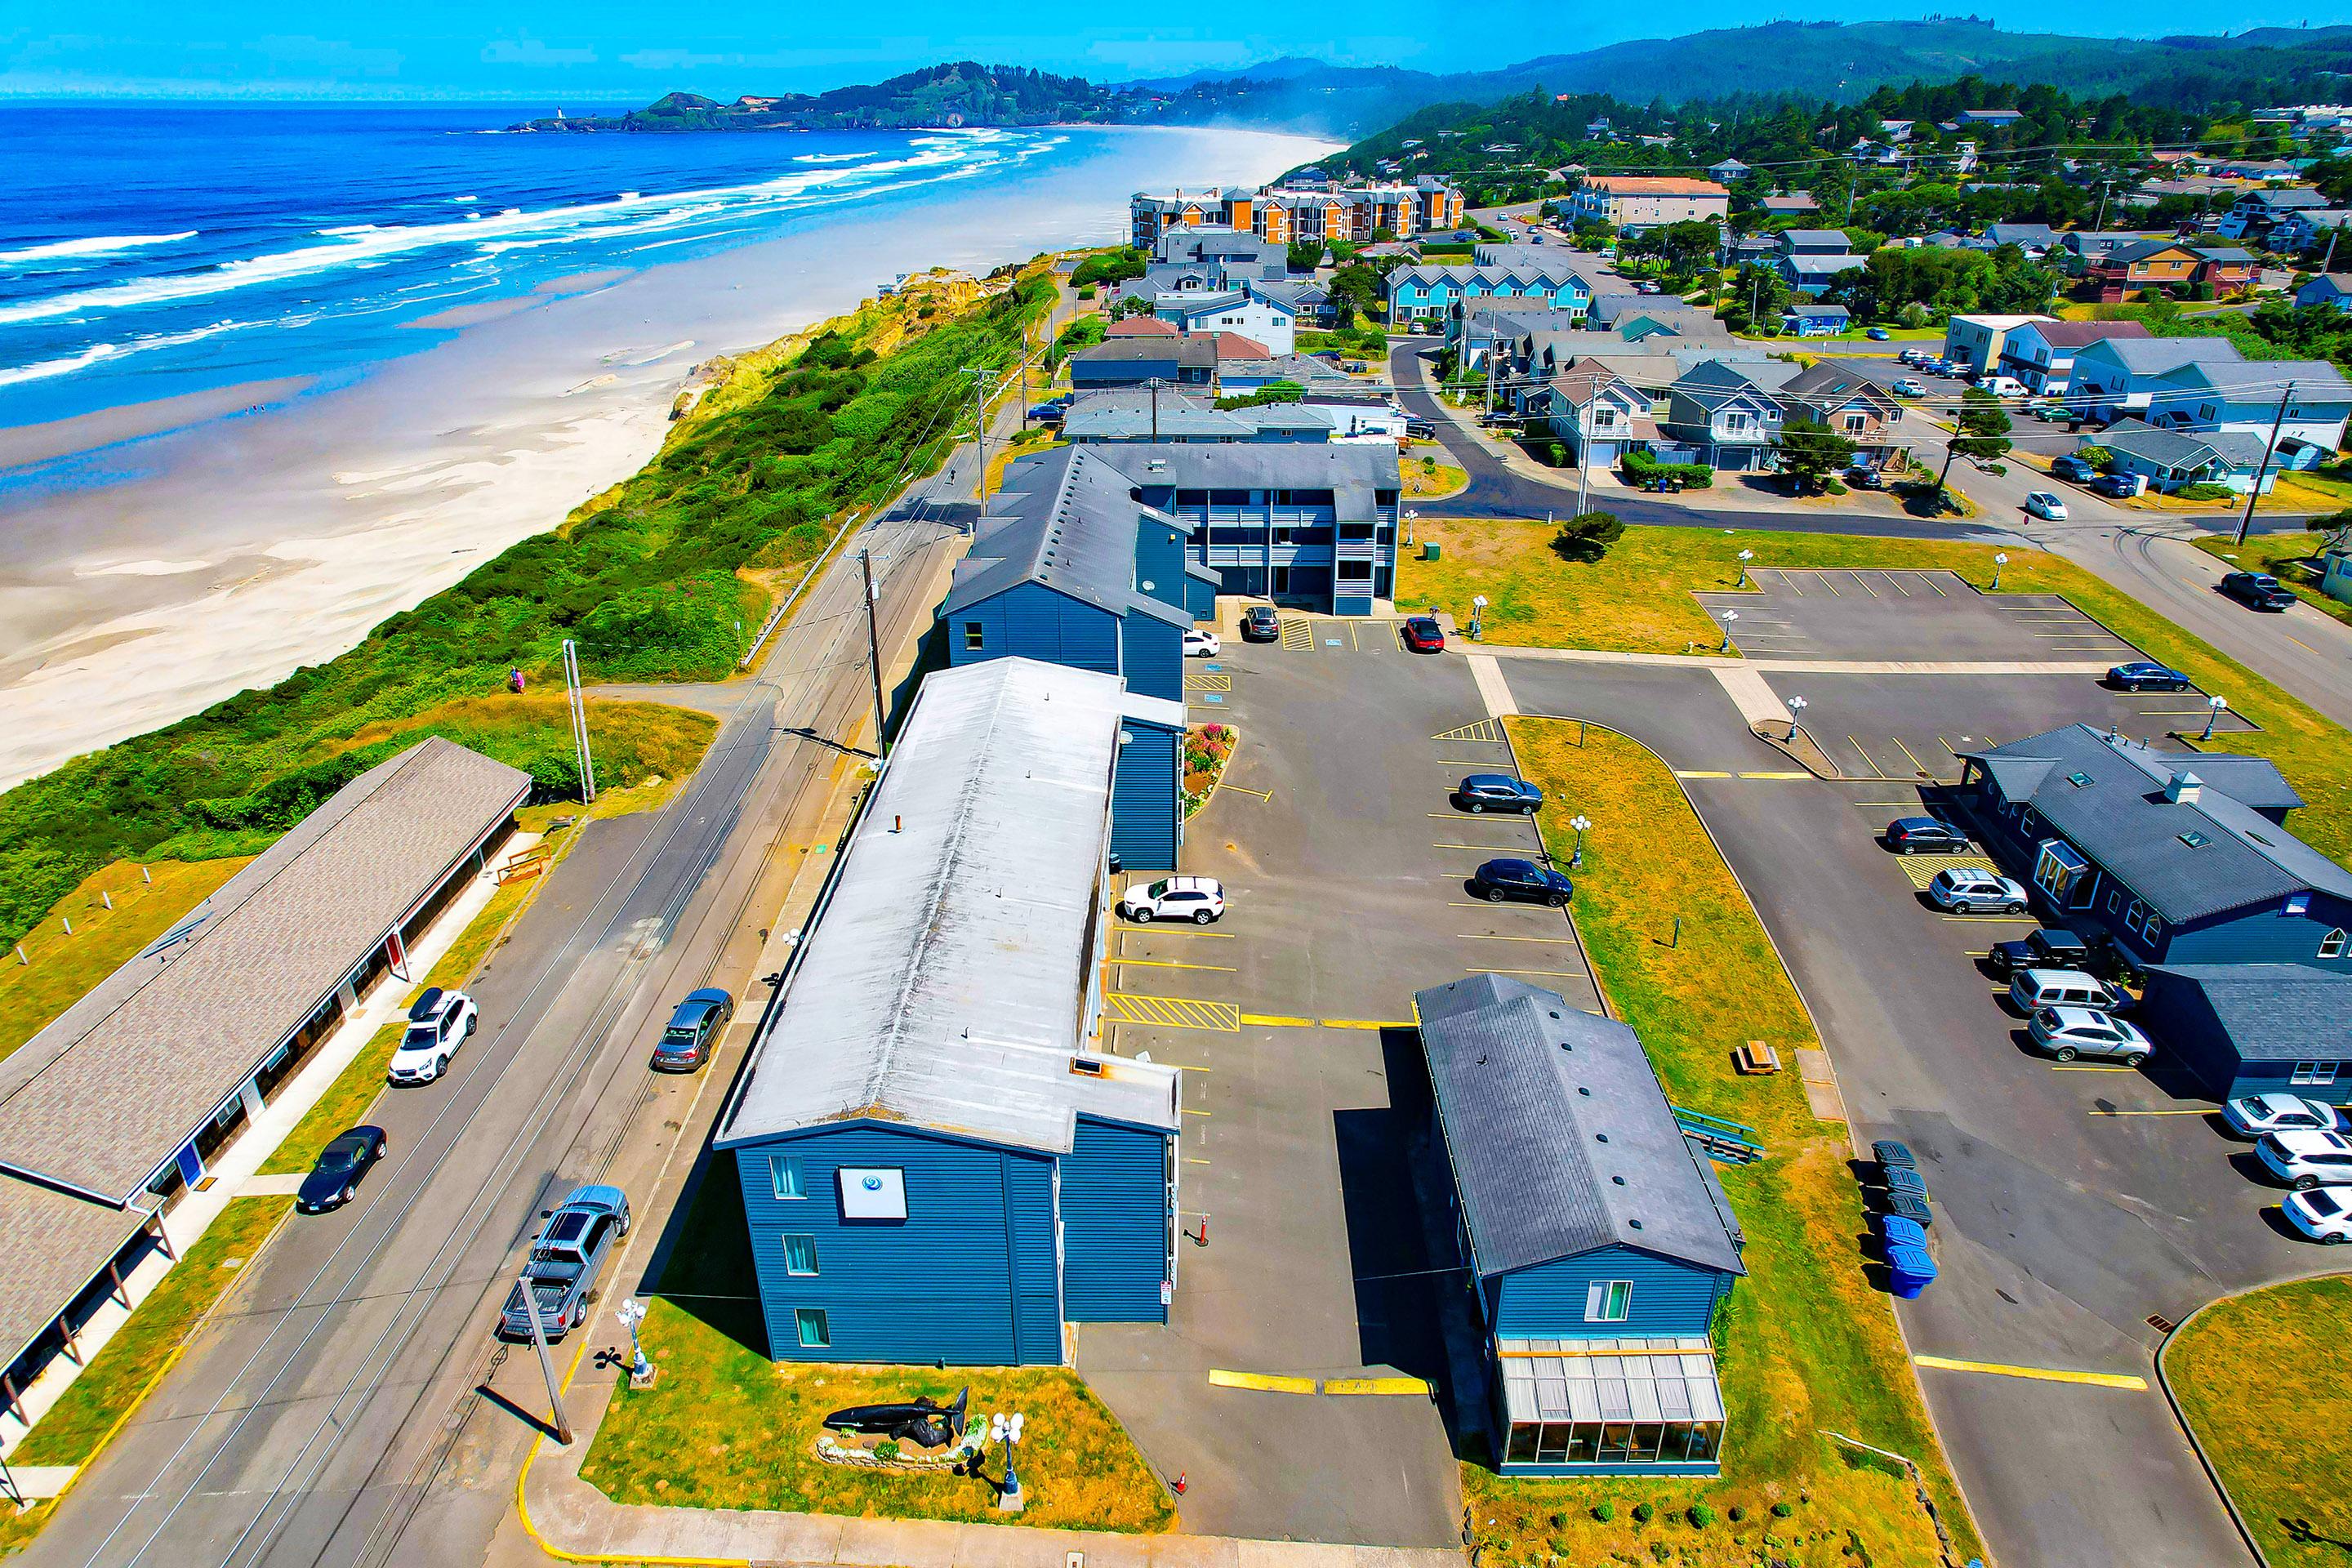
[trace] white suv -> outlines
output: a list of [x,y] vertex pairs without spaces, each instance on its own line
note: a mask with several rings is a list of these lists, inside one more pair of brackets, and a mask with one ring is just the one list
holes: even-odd
[[418,1084],[436,1080],[446,1071],[451,1059],[478,1025],[478,1010],[471,998],[462,992],[432,987],[422,994],[409,1010],[407,1027],[389,1066],[388,1079],[392,1084]]
[[1202,926],[1218,920],[1225,910],[1225,894],[1221,883],[1213,879],[1193,876],[1173,876],[1152,882],[1130,887],[1120,902],[1120,911],[1133,921],[1145,924],[1156,920],[1189,920]]
[[2303,1235],[2323,1244],[2337,1245],[2352,1242],[2352,1185],[2315,1186],[2291,1194],[2281,1205],[2284,1217]]
[[1927,889],[1931,900],[1941,909],[1963,914],[1983,911],[2019,912],[2028,908],[2029,896],[2020,882],[1978,867],[1949,867],[1935,874]]
[[2339,1132],[2316,1131],[2286,1131],[2264,1134],[2256,1143],[2257,1156],[2266,1169],[2282,1184],[2301,1190],[2352,1182],[2352,1138]]

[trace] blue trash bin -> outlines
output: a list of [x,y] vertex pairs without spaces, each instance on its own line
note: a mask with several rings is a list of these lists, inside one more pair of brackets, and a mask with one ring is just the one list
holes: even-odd
[[1888,1262],[1892,1294],[1898,1299],[1916,1300],[1936,1278],[1937,1271],[1936,1263],[1923,1247],[1895,1246],[1888,1249]]
[[1896,1249],[1908,1247],[1925,1251],[1927,1245],[1925,1228],[1913,1219],[1891,1212],[1878,1215],[1881,1236],[1885,1249],[1890,1258]]
[[1872,1144],[1873,1158],[1883,1172],[1896,1168],[1916,1169],[1916,1160],[1905,1143],[1894,1140],[1879,1140]]
[[1907,1194],[1925,1201],[1929,1195],[1925,1180],[1914,1168],[1894,1167],[1884,1171],[1884,1186],[1890,1194]]
[[1889,1216],[1899,1216],[1918,1226],[1923,1231],[1932,1226],[1934,1215],[1927,1200],[1907,1193],[1887,1193],[1883,1195],[1883,1212]]

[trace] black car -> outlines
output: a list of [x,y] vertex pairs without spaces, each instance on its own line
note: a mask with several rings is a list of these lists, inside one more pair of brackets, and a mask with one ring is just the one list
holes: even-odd
[[2028,968],[2092,973],[2092,956],[2086,942],[2072,931],[2062,928],[2039,928],[2024,938],[1996,942],[1990,949],[1989,964],[1996,973],[2004,974]]
[[2105,679],[2108,685],[2126,691],[2180,691],[2189,689],[2192,684],[2190,677],[2185,672],[2151,661],[2137,661],[2114,667],[2108,671]]
[[1244,641],[1276,641],[1280,636],[1279,619],[1276,609],[1271,605],[1255,605],[1248,607],[1242,617],[1241,631]]
[[1537,902],[1556,908],[1567,905],[1574,889],[1570,878],[1522,858],[1499,858],[1482,863],[1471,879],[1471,889],[1478,896],[1491,902],[1512,900]]
[[1507,774],[1486,773],[1465,776],[1453,794],[1454,804],[1471,815],[1492,810],[1533,814],[1542,805],[1544,797],[1539,788],[1524,780]]
[[1958,828],[1932,816],[1914,816],[1896,819],[1889,823],[1884,834],[1884,841],[1895,853],[1906,855],[1924,853],[1965,853],[1971,847],[1967,835]]
[[1876,467],[1859,466],[1847,469],[1843,479],[1851,488],[1882,491],[1885,487],[1882,473]]
[[2132,497],[2137,492],[2135,477],[2111,473],[2102,475],[2089,482],[2089,487],[2094,492],[2103,496],[2120,499]]
[[1433,421],[1417,418],[1408,418],[1405,422],[1405,433],[1410,438],[1423,439],[1434,439],[1436,436],[1436,426]]
[[2282,586],[2274,576],[2264,573],[2230,573],[2221,578],[2218,587],[2222,594],[2254,610],[2273,613],[2284,611],[2294,604],[2296,596]]
[[298,1190],[296,1207],[303,1213],[321,1213],[341,1206],[351,1199],[368,1169],[383,1158],[386,1149],[386,1136],[380,1128],[361,1125],[337,1136],[328,1143]]
[[697,989],[678,1004],[654,1050],[651,1065],[655,1070],[692,1072],[707,1062],[731,1015],[734,1004],[731,995],[722,988]]
[[2066,456],[2053,459],[2051,468],[2053,477],[2077,483],[2090,483],[2096,478],[2097,470],[2086,461],[2077,457]]

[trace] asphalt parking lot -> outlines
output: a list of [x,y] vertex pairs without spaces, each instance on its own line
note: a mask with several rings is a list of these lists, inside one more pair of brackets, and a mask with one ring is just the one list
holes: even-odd
[[1753,592],[1704,593],[1695,595],[1720,623],[1723,611],[1733,610],[1732,641],[1748,657],[1885,660],[2119,662],[2138,656],[2129,646],[2056,595],[1986,594],[1948,571],[1763,569],[1752,574]]
[[1454,811],[1447,791],[1465,773],[1507,767],[1507,751],[1462,659],[1406,653],[1391,622],[1287,616],[1280,643],[1228,647],[1191,671],[1192,719],[1234,723],[1242,740],[1223,785],[1189,827],[1183,868],[1224,880],[1231,910],[1213,928],[1122,927],[1107,987],[1117,1050],[1187,1067],[1179,1193],[1186,1239],[1168,1328],[1087,1325],[1078,1334],[1078,1365],[1164,1474],[1188,1476],[1182,1523],[1192,1532],[1397,1545],[1459,1544],[1460,1508],[1445,1396],[1455,1386],[1436,1327],[1459,1280],[1433,1268],[1409,1159],[1418,1110],[1395,1111],[1389,1083],[1419,1071],[1411,1026],[1413,992],[1481,969],[1514,973],[1598,1006],[1575,931],[1560,910],[1474,900],[1463,882],[1483,858],[1542,854],[1531,823]]
[[[2279,1194],[2242,1174],[2243,1147],[2216,1134],[2211,1110],[2161,1070],[2055,1064],[2033,1053],[1979,959],[1991,942],[2025,932],[2030,921],[1939,914],[1917,889],[1926,864],[1888,855],[1875,838],[1888,818],[1922,810],[1958,767],[1938,746],[2013,739],[2079,719],[2147,735],[2202,722],[2198,696],[2110,693],[2089,676],[1767,673],[1775,695],[1807,697],[1806,723],[1851,766],[1869,761],[1881,773],[1835,782],[1787,778],[1711,676],[1521,659],[1494,650],[1520,710],[1602,721],[1646,742],[1674,768],[1772,931],[1835,1062],[1858,1145],[1893,1135],[1913,1146],[1938,1205],[1934,1243],[1944,1275],[1924,1298],[1898,1308],[1913,1352],[1970,1364],[1923,1369],[1923,1386],[1963,1484],[2000,1558],[2039,1564],[2214,1564],[2247,1556],[2155,1385],[2150,1358],[2167,1326],[2217,1293],[2319,1267],[2322,1258],[2279,1230],[2269,1214]],[[1891,620],[1886,600],[1830,610],[1789,594],[1793,620],[1847,658],[2011,658],[2024,632],[1996,638],[1986,606],[1955,598],[1896,601],[1931,624]],[[1861,628],[1885,624],[1895,647],[1866,647]]]

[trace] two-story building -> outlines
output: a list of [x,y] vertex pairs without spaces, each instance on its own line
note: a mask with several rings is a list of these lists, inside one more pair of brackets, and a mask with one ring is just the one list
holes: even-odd
[[1610,174],[1588,176],[1568,197],[1567,207],[1570,220],[1610,224],[1622,232],[1635,232],[1680,221],[1723,221],[1728,216],[1729,194],[1725,186],[1714,181],[1678,176]]
[[2343,441],[2347,416],[2352,416],[2352,385],[2329,361],[2208,360],[2185,363],[2151,380],[2145,418],[2152,425],[2191,432],[2243,435],[2267,441],[2275,433],[2274,465],[2284,471],[2309,469],[2328,459]]
[[2266,243],[2272,250],[2291,254],[2322,251],[2339,240],[2344,230],[2352,225],[2352,207],[2322,207],[2294,210],[2284,214],[2272,226]]
[[1651,415],[1651,397],[1623,378],[1596,365],[1566,371],[1523,393],[1517,404],[1531,431],[1540,426],[1564,444],[1572,461],[1580,467],[1605,468],[1618,460],[1629,447],[1653,440],[1660,433]]
[[1785,413],[1777,391],[1798,374],[1800,367],[1784,362],[1737,363],[1711,360],[1696,364],[1669,388],[1666,415],[1661,422],[1661,437],[1676,449],[1675,460],[1696,461],[1727,472],[1771,468]]
[[1441,321],[1456,306],[1493,300],[1580,313],[1590,306],[1593,290],[1579,269],[1563,259],[1528,265],[1496,267],[1414,264],[1392,269],[1385,282],[1390,321]]
[[1334,438],[1337,427],[1331,412],[1301,400],[1219,410],[1213,400],[1165,391],[1125,389],[1079,395],[1065,411],[1058,433],[1072,447],[1126,442],[1213,443],[1266,441],[1325,442]]
[[1854,442],[1856,461],[1882,467],[1898,447],[1894,430],[1903,406],[1884,386],[1857,372],[1850,361],[1822,360],[1804,368],[1780,387],[1778,396],[1786,419],[1810,419]]
[[1109,917],[1112,801],[1129,696],[1112,676],[1014,658],[933,673],[922,685],[813,927],[796,951],[714,1142],[740,1186],[770,1357],[782,1361],[1003,1365],[1064,1364],[1074,1322],[1165,1322],[1177,1279],[1179,1076],[1173,1068],[1104,1052],[1098,1035]]
[[2024,314],[2003,315],[1970,314],[1951,316],[1948,321],[1943,358],[1980,374],[1990,371],[2003,355],[2009,334],[2030,323],[2047,323],[2053,319],[2046,316]]
[[1295,350],[1297,318],[1289,305],[1259,294],[1254,287],[1246,285],[1234,290],[1171,290],[1160,292],[1153,300],[1155,317],[1173,324],[1185,333],[1234,332],[1262,344],[1274,355],[1287,354]]
[[2316,274],[2296,290],[2294,300],[2298,307],[2325,307],[2342,311],[2352,311],[2352,273]]
[[1221,365],[1233,361],[1262,361],[1271,356],[1269,346],[1234,332],[1219,330],[1173,335],[1111,338],[1069,355],[1067,362],[1073,387],[1081,391],[1147,385],[1152,383],[1205,390],[1217,386]]
[[1849,274],[1866,266],[1866,258],[1853,252],[1850,237],[1843,230],[1791,228],[1778,235],[1772,265],[1793,292],[1809,300]]
[[2268,186],[2244,192],[2214,227],[2225,238],[2265,241],[2274,226],[2290,212],[2325,209],[2331,205],[2317,189],[2308,186]]
[[2121,302],[2128,294],[2152,289],[2184,289],[2196,281],[2203,259],[2194,247],[2172,240],[2146,239],[2115,247],[2100,258],[2084,263],[2080,295],[2106,303]]
[[2151,336],[2144,323],[2135,321],[2055,321],[2033,316],[2000,333],[1994,373],[2012,377],[2036,395],[2057,397],[2068,395],[2075,355],[2086,345],[2108,338],[2144,339]]
[[2147,412],[2151,396],[2164,378],[2191,363],[2242,363],[2243,355],[2229,339],[2212,337],[2138,338],[2107,335],[2077,348],[2070,375],[2069,405],[2084,418],[2102,423]]
[[2216,296],[2226,296],[2253,288],[2259,279],[2260,262],[2253,254],[2240,247],[2193,246],[2199,262],[2191,280],[2194,284],[2211,290]]
[[2053,254],[2068,271],[2078,275],[2094,263],[2103,260],[2117,247],[2140,242],[2151,237],[2132,231],[2070,230],[2063,234],[2058,250]]
[[1498,1470],[1507,1475],[1710,1475],[1717,1472],[1726,1417],[1711,1339],[1715,1313],[1744,1272],[1742,1231],[1707,1158],[1686,1139],[1634,1032],[1515,977],[1485,973],[1417,993],[1415,1009],[1452,1226],[1488,1363],[1490,1415]]

